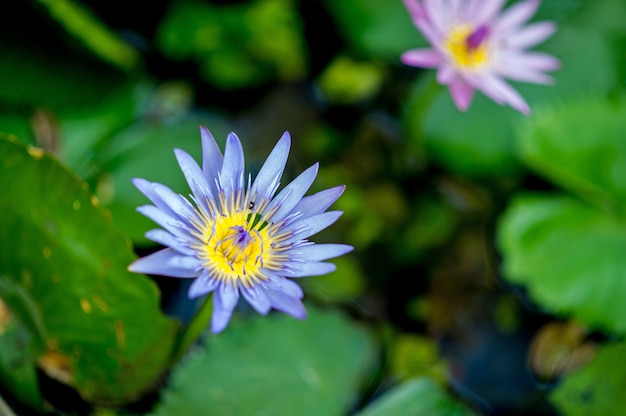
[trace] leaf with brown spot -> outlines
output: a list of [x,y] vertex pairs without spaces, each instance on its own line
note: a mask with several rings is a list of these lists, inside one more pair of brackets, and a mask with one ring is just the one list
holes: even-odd
[[[22,356],[22,370],[33,374],[36,363],[50,376],[73,386],[85,400],[95,403],[119,404],[134,400],[149,390],[169,365],[178,324],[161,313],[159,306],[159,292],[155,284],[147,277],[128,272],[127,267],[136,257],[127,238],[115,229],[106,210],[93,205],[95,200],[83,182],[43,151],[0,138],[0,188],[2,192],[2,217],[0,227],[0,293],[13,314],[23,323],[23,338],[29,353]],[[0,338],[0,345],[10,350],[3,350],[2,356],[19,353],[16,345]],[[7,387],[10,368],[6,365],[0,365],[0,381]],[[29,381],[36,387],[36,378]]]

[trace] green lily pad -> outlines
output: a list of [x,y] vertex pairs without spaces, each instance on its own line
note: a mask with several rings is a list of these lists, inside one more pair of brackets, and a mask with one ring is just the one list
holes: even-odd
[[29,346],[31,366],[36,358],[39,367],[51,377],[72,386],[87,400],[98,403],[116,404],[135,399],[150,389],[168,366],[178,325],[159,311],[159,293],[156,285],[146,277],[128,272],[126,268],[135,258],[128,241],[112,224],[109,213],[98,206],[98,201],[88,192],[87,185],[42,150],[0,138],[0,190],[0,208],[2,215],[0,226],[0,294],[10,310],[27,329],[31,339]]
[[525,162],[535,170],[558,185],[575,193],[600,207],[606,207],[626,213],[626,105],[611,102],[603,97],[587,97],[545,111],[533,118],[520,129],[519,141],[520,153]]
[[626,290],[626,224],[622,219],[608,215],[574,198],[557,195],[550,196],[528,195],[515,197],[500,221],[498,232],[499,245],[504,256],[503,271],[506,278],[513,283],[524,285],[528,289],[531,299],[546,309],[555,313],[569,314],[585,324],[622,333],[626,331],[626,303],[622,300]]
[[[39,391],[36,370],[32,364],[36,357],[36,353],[33,349],[32,337],[25,325],[16,318],[9,310],[5,302],[0,297],[0,352],[0,383],[8,389],[15,398],[23,403],[28,403],[33,409],[42,410],[43,401]],[[0,406],[0,415],[2,411]]]
[[560,411],[563,416],[607,415],[619,413],[618,409],[625,408],[626,402],[623,393],[626,388],[626,368],[620,364],[626,352],[626,346],[623,342],[600,348],[597,355],[591,363],[581,370],[568,376],[550,395],[550,399]]
[[303,322],[282,314],[273,314],[268,317],[255,316],[245,321],[233,320],[225,332],[207,339],[207,344],[183,362],[174,370],[170,384],[153,416],[169,415],[188,416],[210,413],[214,415],[329,415],[345,415],[358,396],[358,391],[373,363],[375,347],[369,333],[340,314],[308,307],[309,317]]
[[372,403],[362,411],[357,414],[357,416],[394,416],[398,415],[409,416],[438,415],[436,416],[466,416],[477,415],[473,411],[447,394],[444,389],[433,380],[425,377],[410,380],[400,384]]

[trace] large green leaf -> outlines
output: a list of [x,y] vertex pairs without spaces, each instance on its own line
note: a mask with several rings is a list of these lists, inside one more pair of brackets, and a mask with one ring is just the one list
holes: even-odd
[[375,349],[370,334],[339,314],[309,307],[309,317],[303,322],[284,315],[273,314],[267,318],[256,316],[244,321],[233,321],[224,333],[209,338],[206,345],[179,365],[173,373],[171,383],[154,415],[194,416],[200,414],[225,415],[344,415],[357,397],[358,390],[372,364]]
[[504,256],[503,268],[504,274],[511,282],[525,285],[534,301],[550,311],[570,314],[583,323],[619,332],[626,332],[626,304],[623,299],[626,292],[626,226],[623,220],[606,214],[573,198],[564,196],[534,196],[515,197],[499,224],[499,244]]
[[623,393],[626,388],[626,367],[621,364],[626,353],[626,345],[620,343],[602,347],[593,361],[583,369],[566,377],[551,395],[550,399],[561,412],[562,416],[612,415],[621,413],[620,409],[624,409],[626,405],[626,399]]
[[394,416],[398,415],[409,416],[422,416],[426,415],[449,416],[469,416],[477,414],[468,408],[455,400],[450,396],[433,380],[429,378],[416,378],[401,384],[391,390],[364,409],[356,416]]
[[619,102],[613,103],[604,98],[587,98],[543,112],[527,122],[521,131],[519,143],[522,157],[527,164],[560,186],[572,191],[600,206],[606,206],[626,212],[626,105]]
[[49,375],[75,387],[84,398],[93,402],[118,403],[133,399],[150,389],[168,365],[177,328],[176,324],[159,311],[159,291],[147,277],[128,272],[126,268],[135,258],[128,240],[114,229],[109,215],[88,192],[86,185],[43,151],[0,138],[0,209],[2,213],[0,228],[0,294],[10,310],[30,332],[30,360],[37,359],[39,366]]

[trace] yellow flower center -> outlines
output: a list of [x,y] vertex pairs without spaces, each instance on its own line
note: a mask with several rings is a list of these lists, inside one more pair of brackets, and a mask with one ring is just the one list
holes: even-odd
[[461,68],[474,70],[479,69],[487,63],[488,59],[488,54],[487,47],[484,41],[487,35],[488,31],[486,27],[482,26],[475,30],[472,26],[465,24],[452,29],[445,43],[445,48],[450,54],[457,66]]
[[198,236],[202,243],[196,248],[206,268],[210,270],[213,276],[225,282],[229,282],[235,284],[238,280],[248,287],[261,280],[268,280],[260,268],[275,268],[272,239],[269,233],[270,226],[265,222],[261,221],[259,215],[246,210],[236,211],[236,212],[218,216],[214,221],[205,221],[204,229]]

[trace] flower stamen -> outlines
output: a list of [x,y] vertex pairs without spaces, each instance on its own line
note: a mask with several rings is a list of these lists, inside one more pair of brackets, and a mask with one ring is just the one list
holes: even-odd
[[452,57],[454,62],[458,67],[475,70],[484,66],[488,61],[487,39],[489,34],[489,28],[485,25],[481,25],[475,30],[469,25],[460,25],[452,30],[445,43],[445,47]]

